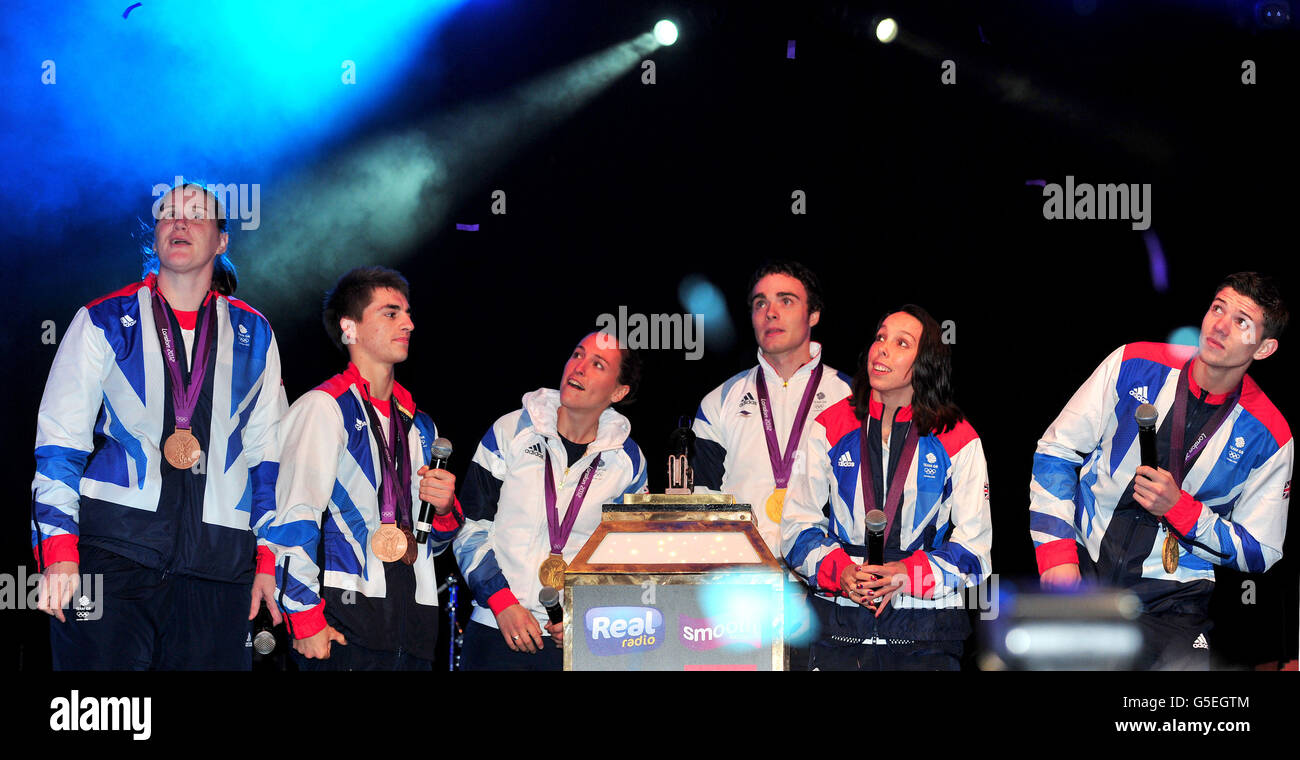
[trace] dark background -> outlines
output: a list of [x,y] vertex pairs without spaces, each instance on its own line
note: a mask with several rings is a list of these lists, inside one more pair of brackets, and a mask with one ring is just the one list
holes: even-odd
[[[469,3],[456,7],[428,39],[400,87],[332,137],[292,154],[297,166],[321,164],[367,137],[389,134],[482,99],[641,33],[665,16],[677,20],[682,40],[652,53],[658,82],[642,85],[639,65],[621,74],[565,120],[527,140],[485,172],[462,174],[439,226],[380,261],[403,271],[412,284],[415,331],[411,356],[397,374],[456,447],[451,469],[461,476],[483,431],[533,388],[556,385],[568,351],[603,312],[682,313],[677,288],[686,274],[698,274],[723,289],[737,339],[691,363],[678,351],[648,351],[641,401],[626,411],[650,464],[650,489],[663,490],[666,436],[709,390],[756,360],[743,300],[750,272],[770,257],[801,259],[822,277],[827,305],[815,333],[829,365],[851,373],[881,313],[911,301],[956,324],[954,358],[957,399],[984,440],[992,490],[994,570],[1008,578],[1035,573],[1027,516],[1031,458],[1037,438],[1108,351],[1128,341],[1165,339],[1177,326],[1198,325],[1221,277],[1247,268],[1272,272],[1289,288],[1297,165],[1291,117],[1299,71],[1294,28],[1264,31],[1237,22],[1231,2],[1039,2],[778,3],[658,2]],[[151,185],[194,170],[172,164],[142,183],[68,163],[59,182],[79,193],[64,205],[39,196],[46,186],[17,180],[45,149],[47,105],[27,96],[6,106],[6,123],[31,157],[7,151],[2,241],[8,290],[3,417],[7,422],[0,567],[32,566],[27,527],[36,409],[56,346],[40,342],[43,321],[55,320],[60,335],[80,305],[137,277],[136,219],[147,218]],[[344,366],[319,325],[320,288],[295,289],[294,275],[258,268],[259,242],[307,220],[306,216],[267,214],[259,231],[234,232],[231,254],[246,276],[237,293],[268,316],[277,331],[290,402]],[[1215,601],[1217,657],[1236,669],[1296,658],[1296,567],[1290,538],[1282,561],[1262,577],[1221,570]],[[1062,183],[1068,174],[1079,182],[1151,183],[1153,225],[1168,263],[1168,290],[1158,292],[1143,237],[1125,221],[1045,221],[1040,180]],[[8,611],[0,668],[41,670],[49,664],[44,615]],[[1293,419],[1295,351],[1285,334],[1278,354],[1250,370],[1284,415]],[[226,155],[195,162],[214,181],[261,181],[242,170],[238,124],[230,124],[220,138]],[[331,279],[372,254],[312,249],[298,262]],[[913,45],[877,43],[872,17],[895,13]],[[262,183],[264,208],[289,186],[287,169]],[[1241,580],[1257,581],[1256,605],[1241,605]],[[494,189],[508,193],[507,215],[489,213]],[[957,62],[957,84],[939,83],[943,59]],[[1256,62],[1258,85],[1241,84],[1244,59]],[[807,214],[790,213],[795,189],[807,194]],[[177,6],[158,3],[133,12],[178,13]],[[478,232],[456,231],[455,223],[480,223]],[[32,61],[12,61],[31,79]]]

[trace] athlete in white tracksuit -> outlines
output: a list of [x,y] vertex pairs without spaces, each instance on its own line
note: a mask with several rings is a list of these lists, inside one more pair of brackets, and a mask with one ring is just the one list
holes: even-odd
[[[811,358],[785,380],[759,350],[757,365],[730,378],[701,401],[692,428],[696,436],[692,465],[697,493],[724,493],[734,495],[737,502],[751,505],[759,532],[775,556],[780,557],[780,514],[770,514],[767,505],[776,485],[759,407],[755,377],[763,371],[769,393],[775,432],[782,451],[787,447],[798,408],[812,375],[822,358],[820,343],[811,342]],[[801,437],[805,441],[817,415],[851,394],[851,377],[826,366],[813,395]]]
[[[630,436],[630,421],[609,405],[629,397],[639,381],[639,357],[602,342],[595,332],[578,344],[565,367],[560,390],[542,388],[523,396],[521,408],[498,419],[481,440],[460,490],[466,523],[453,544],[458,564],[472,592],[474,607],[461,662],[466,669],[560,669],[562,652],[545,639],[561,644],[562,625],[552,625],[537,598],[542,585],[538,569],[555,551],[548,526],[546,483],[548,468],[555,488],[555,518],[561,527],[571,508],[577,508],[569,535],[561,537],[560,556],[568,564],[600,523],[603,503],[621,502],[623,495],[648,492],[644,455]],[[589,485],[579,505],[573,505],[574,493],[590,468]]]

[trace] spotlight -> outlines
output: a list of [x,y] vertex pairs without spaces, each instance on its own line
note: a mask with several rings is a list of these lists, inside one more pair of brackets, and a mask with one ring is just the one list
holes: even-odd
[[1267,29],[1284,27],[1289,25],[1291,20],[1291,10],[1288,2],[1279,2],[1274,1],[1256,2],[1253,11],[1254,19],[1257,26]]
[[1240,28],[1262,31],[1291,27],[1292,23],[1292,14],[1289,0],[1230,0],[1229,4],[1236,23]]
[[674,44],[678,37],[678,31],[676,26],[670,21],[665,19],[658,22],[653,29],[653,33],[656,40],[660,45],[669,46]]
[[898,31],[898,26],[896,21],[891,18],[885,18],[876,25],[876,36],[879,41],[886,44],[890,43],[897,37]]

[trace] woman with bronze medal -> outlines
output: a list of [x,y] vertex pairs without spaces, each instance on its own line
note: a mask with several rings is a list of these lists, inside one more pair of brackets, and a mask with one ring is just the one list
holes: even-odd
[[479,445],[461,491],[466,522],[454,545],[458,563],[473,592],[474,608],[462,655],[463,669],[558,670],[562,667],[563,624],[551,624],[537,597],[544,586],[562,590],[566,566],[599,524],[602,504],[646,490],[645,458],[630,437],[630,421],[611,406],[630,401],[639,383],[640,357],[606,334],[592,332],[573,349],[563,371],[559,390],[543,388],[523,396],[523,408],[498,419]]
[[[971,632],[962,597],[964,587],[975,585],[990,572],[991,521],[988,505],[987,469],[980,440],[952,399],[950,354],[936,321],[921,307],[908,305],[883,317],[861,360],[852,395],[816,417],[805,452],[809,464],[804,477],[793,477],[782,524],[782,542],[787,562],[814,587],[813,608],[820,621],[820,637],[810,649],[810,670],[959,669],[964,640]],[[829,517],[821,508],[831,501]]]
[[[87,304],[68,327],[50,373],[38,423],[33,511],[34,553],[44,574],[40,607],[53,615],[51,641],[54,669],[250,669],[249,622],[265,602],[277,623],[270,550],[257,546],[254,531],[273,509],[278,422],[285,408],[277,346],[266,318],[232,295],[238,282],[227,256],[226,217],[216,196],[197,183],[180,183],[157,199],[146,252],[146,278]],[[63,610],[81,575],[104,578],[104,588],[77,591],[78,615],[65,617]]]

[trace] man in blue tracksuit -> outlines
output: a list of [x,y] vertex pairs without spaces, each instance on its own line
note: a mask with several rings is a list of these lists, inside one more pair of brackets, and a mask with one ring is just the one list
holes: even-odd
[[178,185],[157,203],[151,266],[156,270],[145,279],[91,302],[77,313],[64,336],[49,374],[38,417],[30,540],[42,576],[40,606],[51,615],[51,654],[55,669],[247,669],[251,667],[250,621],[274,590],[270,552],[256,541],[254,531],[272,516],[277,465],[277,425],[285,407],[276,341],[266,318],[232,295],[236,281],[227,258],[226,220],[215,197],[196,184]]
[[[1031,486],[1031,530],[1043,586],[1069,589],[1084,580],[1133,591],[1142,600],[1144,647],[1134,666],[1138,668],[1205,669],[1209,664],[1209,605],[1216,564],[1246,572],[1264,572],[1282,556],[1294,449],[1288,424],[1247,372],[1251,363],[1273,355],[1289,315],[1272,280],[1252,272],[1233,274],[1220,285],[1202,322],[1198,348],[1139,342],[1117,348],[1077,392],[1037,444]],[[1142,467],[1135,412],[1139,404],[1154,404],[1160,416],[1157,437],[1159,468]]]

